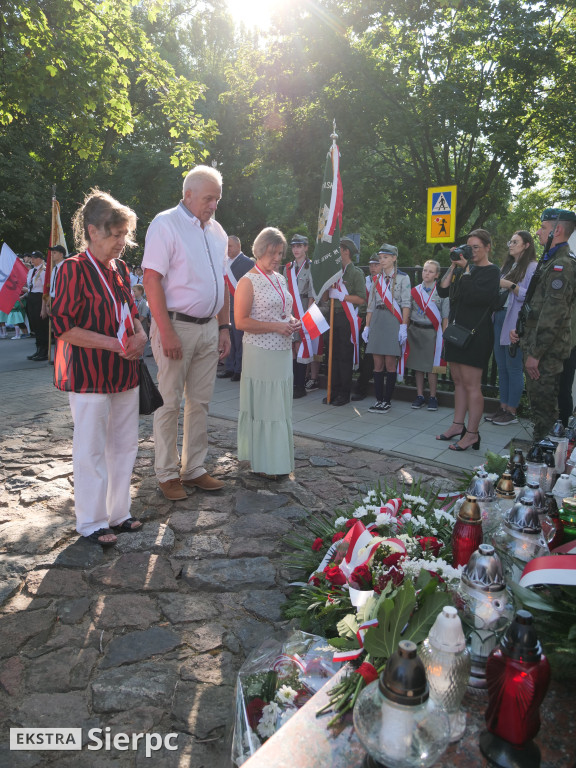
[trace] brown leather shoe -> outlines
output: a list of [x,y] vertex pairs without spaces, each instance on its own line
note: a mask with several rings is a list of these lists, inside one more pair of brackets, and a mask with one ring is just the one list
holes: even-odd
[[174,478],[164,482],[158,482],[159,487],[166,499],[173,501],[179,500],[183,500],[187,498],[187,494],[179,478]]
[[182,479],[181,481],[184,486],[191,487],[196,487],[206,491],[216,491],[221,489],[226,485],[222,481],[210,476],[207,472],[198,477],[193,479]]

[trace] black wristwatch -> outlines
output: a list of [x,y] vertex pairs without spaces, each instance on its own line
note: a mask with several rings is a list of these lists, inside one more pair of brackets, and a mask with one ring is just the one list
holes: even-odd
[[226,329],[229,331],[231,330],[231,325],[229,324],[222,324],[218,326],[218,330],[220,331]]
[[510,291],[514,291],[517,287],[517,285],[516,283],[512,283],[511,287],[509,289]]

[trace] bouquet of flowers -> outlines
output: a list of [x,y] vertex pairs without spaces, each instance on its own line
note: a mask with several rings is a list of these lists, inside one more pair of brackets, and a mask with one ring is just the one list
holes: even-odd
[[239,767],[315,693],[338,671],[339,665],[332,660],[333,650],[323,638],[294,630],[283,643],[270,638],[249,656],[240,669],[237,680],[235,722],[232,747],[232,763]]
[[450,540],[455,518],[449,509],[442,508],[436,494],[421,495],[419,486],[408,492],[385,486],[373,490],[347,514],[334,513],[332,519],[314,520],[309,525],[314,541],[303,536],[290,538],[289,543],[300,551],[291,564],[307,569],[309,577],[291,597],[285,610],[286,616],[298,619],[302,626],[324,634],[335,649],[334,660],[360,663],[356,674],[349,675],[332,693],[331,707],[337,712],[336,720],[352,707],[362,687],[376,677],[401,638],[420,642],[425,638],[439,611],[453,600],[448,588],[459,583],[461,570],[450,566]]

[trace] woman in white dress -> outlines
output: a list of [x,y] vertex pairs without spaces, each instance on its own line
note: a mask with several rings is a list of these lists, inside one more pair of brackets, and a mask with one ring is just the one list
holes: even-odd
[[300,328],[300,322],[291,315],[292,301],[285,278],[277,272],[287,247],[286,239],[280,230],[270,227],[263,230],[257,237],[252,248],[257,264],[238,282],[234,299],[234,315],[237,329],[244,331],[242,375],[240,385],[240,409],[238,423],[238,456],[240,460],[249,460],[253,472],[270,477],[288,474],[294,470],[292,419],[293,376],[291,348],[291,335]]

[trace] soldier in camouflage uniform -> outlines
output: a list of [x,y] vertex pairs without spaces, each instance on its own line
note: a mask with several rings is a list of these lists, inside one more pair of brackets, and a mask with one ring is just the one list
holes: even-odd
[[[537,233],[541,244],[545,246],[550,232],[554,233],[548,253],[544,256],[536,289],[529,304],[530,310],[520,344],[523,352],[526,377],[526,387],[530,400],[534,422],[534,440],[540,440],[547,435],[553,426],[558,414],[557,406],[560,375],[563,369],[564,360],[569,357],[571,349],[571,322],[572,304],[576,297],[576,257],[571,253],[567,242],[576,227],[576,215],[571,211],[549,208],[541,215],[541,226]],[[510,335],[513,342],[519,338],[513,330]]]

